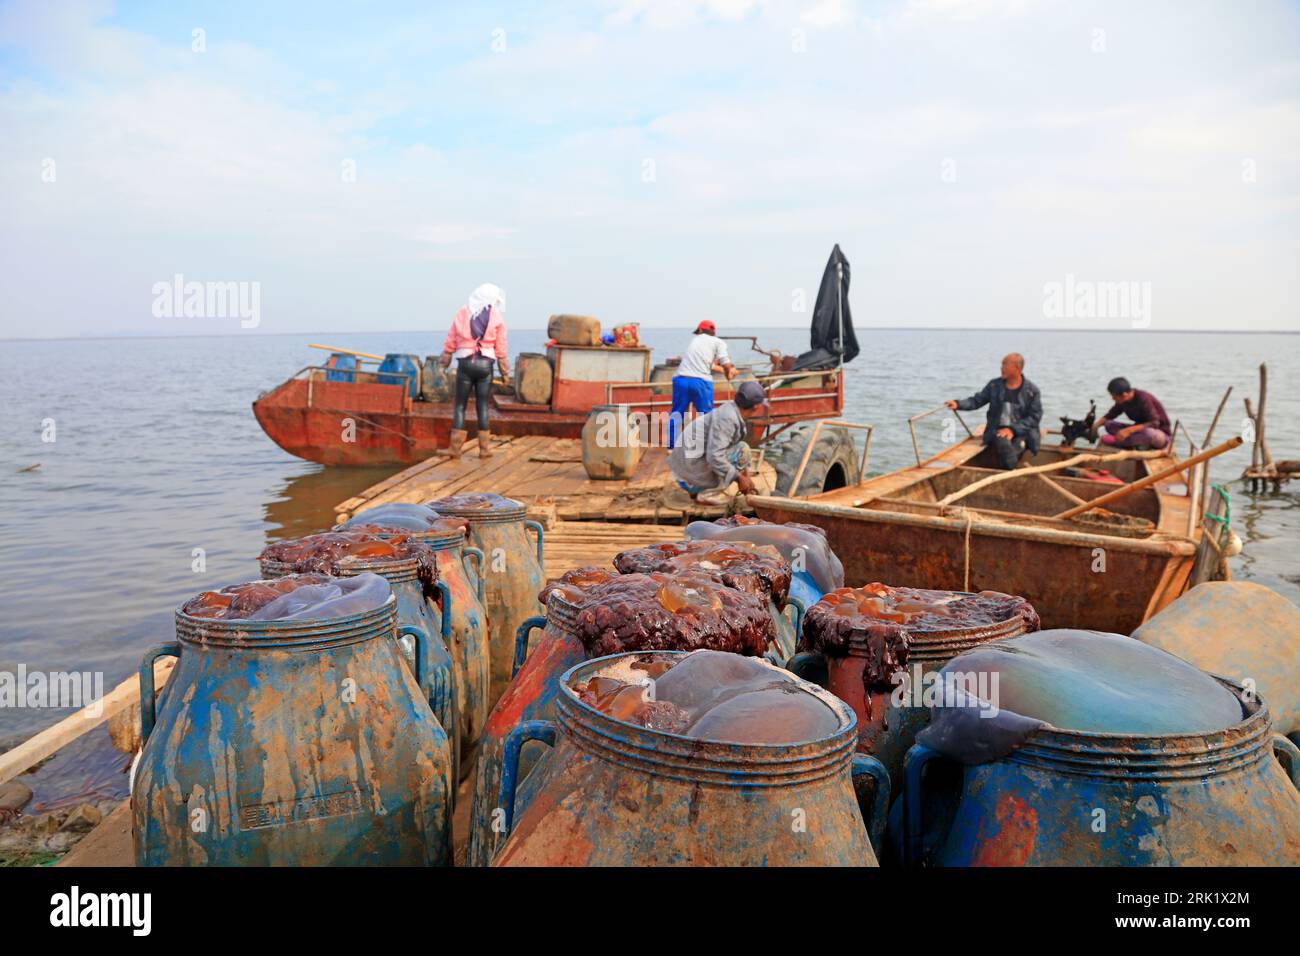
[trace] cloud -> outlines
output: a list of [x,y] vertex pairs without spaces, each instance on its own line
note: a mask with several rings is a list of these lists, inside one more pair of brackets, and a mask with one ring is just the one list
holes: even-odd
[[[1187,283],[1214,274],[1222,285],[1205,302],[1235,298],[1258,321],[1287,322],[1291,288],[1257,265],[1223,277],[1220,262],[1272,262],[1300,250],[1300,75],[1294,50],[1267,44],[1296,18],[1285,10],[1184,22],[1185,35],[1170,38],[1159,15],[1130,10],[1106,18],[1111,52],[1095,57],[1088,47],[1094,10],[1043,3],[899,3],[871,8],[843,0],[647,3],[577,5],[558,15],[495,9],[450,12],[444,20],[352,24],[320,41],[226,25],[208,32],[206,53],[191,52],[188,32],[128,30],[107,5],[12,4],[0,9],[0,177],[0,336],[22,315],[48,315],[52,333],[147,322],[150,283],[179,271],[200,280],[259,279],[279,311],[266,322],[354,327],[372,316],[410,315],[414,286],[426,302],[441,288],[471,287],[493,273],[509,278],[515,314],[549,315],[579,289],[629,320],[660,325],[683,288],[719,298],[713,305],[785,321],[789,288],[811,282],[835,240],[859,263],[854,294],[891,307],[891,325],[952,315],[974,324],[1008,324],[1004,288],[1036,287],[1066,271]],[[1220,322],[1191,296],[1185,321]],[[1246,53],[1228,63],[1204,57],[1215,45]],[[790,29],[807,30],[807,53],[791,49]],[[488,40],[499,23],[509,42],[496,54]],[[55,160],[56,181],[42,179],[44,159]],[[1243,182],[1244,159],[1253,161],[1257,180]]]
[[740,22],[761,5],[757,0],[620,0],[608,18],[608,22],[617,25],[639,22],[652,29],[675,29],[709,20],[730,23]]

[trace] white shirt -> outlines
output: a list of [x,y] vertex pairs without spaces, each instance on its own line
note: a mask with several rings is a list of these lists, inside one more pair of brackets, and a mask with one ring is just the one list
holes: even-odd
[[712,366],[715,362],[722,365],[731,364],[725,342],[716,336],[704,333],[694,335],[685,352],[675,375],[712,381],[713,377]]

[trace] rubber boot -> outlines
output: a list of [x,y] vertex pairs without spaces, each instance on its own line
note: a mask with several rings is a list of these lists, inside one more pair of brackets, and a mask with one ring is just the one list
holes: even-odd
[[491,433],[488,431],[479,431],[477,434],[480,458],[486,458],[491,457],[493,453],[491,449]]
[[467,441],[468,435],[467,431],[463,429],[451,429],[450,434],[448,453],[451,457],[458,459],[461,457],[463,444]]

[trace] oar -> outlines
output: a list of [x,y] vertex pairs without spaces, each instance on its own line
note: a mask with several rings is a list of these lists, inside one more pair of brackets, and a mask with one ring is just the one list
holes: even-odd
[[1123,487],[1053,516],[1056,519],[1069,519],[1092,509],[1108,504],[1133,492],[1174,475],[1202,462],[1217,456],[1237,447],[1243,443],[1242,437],[1238,436],[1211,449],[1206,450],[1171,467],[1138,480]]
[[385,356],[362,352],[344,348],[312,343],[308,347],[334,352],[346,354],[382,361],[384,360]]

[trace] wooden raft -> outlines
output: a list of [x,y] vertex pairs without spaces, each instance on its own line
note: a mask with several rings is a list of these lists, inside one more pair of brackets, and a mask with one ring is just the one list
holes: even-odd
[[[635,522],[684,524],[697,518],[717,518],[727,514],[724,508],[698,506],[676,487],[667,465],[668,449],[648,447],[630,480],[592,480],[583,468],[580,440],[526,436],[494,439],[492,456],[484,461],[469,444],[460,460],[439,452],[335,506],[340,522],[371,506],[387,503],[421,503],[457,493],[492,492],[538,507],[553,505],[556,518],[566,521]],[[761,491],[774,487],[775,473],[771,466],[762,462],[754,479]]]
[[659,543],[682,540],[684,532],[680,525],[666,525],[588,522],[561,522],[545,533],[545,575],[548,580],[554,579],[575,568],[587,566],[611,567],[614,556],[623,551]]

